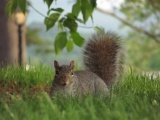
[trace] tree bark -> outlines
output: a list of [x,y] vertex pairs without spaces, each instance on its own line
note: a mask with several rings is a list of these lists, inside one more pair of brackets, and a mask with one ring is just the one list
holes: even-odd
[[[10,64],[17,66],[18,64],[18,55],[19,51],[18,46],[18,27],[12,18],[13,16],[9,18],[6,14],[6,8],[5,8],[8,1],[9,0],[1,0],[0,7],[0,66],[2,67],[6,66]],[[22,63],[25,63],[26,44],[25,39],[25,26],[23,26],[22,29],[23,33],[22,31]]]

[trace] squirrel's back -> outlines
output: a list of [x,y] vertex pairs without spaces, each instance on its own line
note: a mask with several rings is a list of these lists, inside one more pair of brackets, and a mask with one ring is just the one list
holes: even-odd
[[123,51],[122,41],[120,41],[120,37],[116,35],[117,34],[110,32],[106,32],[108,33],[100,33],[94,34],[90,40],[87,43],[84,49],[84,63],[87,69],[93,72],[99,76],[109,87],[115,83],[117,79],[117,78],[121,72],[123,67],[122,68],[123,56],[124,56]]
[[103,80],[97,75],[94,73],[90,71],[84,70],[80,71],[75,71],[75,75],[77,78],[78,85],[77,88],[75,95],[78,93],[78,95],[92,94],[95,95],[102,95],[106,97],[109,96],[109,91],[107,86]]

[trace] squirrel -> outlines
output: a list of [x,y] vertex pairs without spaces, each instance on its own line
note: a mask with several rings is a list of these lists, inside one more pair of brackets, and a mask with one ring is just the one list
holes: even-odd
[[64,65],[60,66],[57,60],[54,61],[55,72],[55,76],[52,85],[51,89],[50,94],[51,97],[55,97],[56,94],[65,95],[79,96],[91,94],[94,95],[101,95],[107,97],[110,95],[109,89],[110,89],[113,84],[117,81],[118,77],[122,72],[123,68],[124,51],[122,43],[120,37],[115,33],[111,32],[108,32],[104,33],[99,33],[93,34],[93,35],[86,44],[84,48],[83,55],[84,59],[83,59],[85,67],[85,70],[78,71],[74,71],[74,61],[72,60],[69,65]]

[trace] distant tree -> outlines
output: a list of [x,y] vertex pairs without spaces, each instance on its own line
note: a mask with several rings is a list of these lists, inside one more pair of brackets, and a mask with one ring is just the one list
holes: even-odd
[[[113,11],[108,10],[98,7],[97,6],[97,10],[98,10],[104,13],[112,16],[119,20],[123,23],[139,33],[141,33],[154,40],[159,43],[160,43],[160,1],[158,0],[124,0],[124,2],[122,2],[120,7],[114,7],[114,5],[112,6],[113,10],[112,8]],[[107,0],[103,0],[106,1],[107,3]],[[122,15],[124,17],[121,17]],[[121,16],[120,15],[121,13]]]
[[34,51],[37,53],[46,53],[44,54],[48,53],[52,53],[53,55],[54,51],[53,46],[51,49],[50,46],[51,45],[53,44],[53,41],[45,40],[42,39],[39,34],[40,34],[40,31],[41,29],[27,27],[26,36],[26,42],[28,47],[32,45],[33,47],[34,45]]
[[26,37],[26,41],[27,45],[31,45],[31,44],[35,45],[39,45],[43,44],[43,40],[40,38],[39,33],[40,32],[39,29],[34,28],[34,29],[27,27]]
[[159,57],[160,49],[160,45],[156,42],[152,40],[150,40],[150,38],[144,35],[142,37],[142,35],[132,31],[132,32],[128,34],[128,36],[124,39],[126,39],[125,43],[125,47],[127,51],[128,55],[127,56],[127,64],[128,64],[134,68],[138,69],[139,70],[160,70],[160,55]]

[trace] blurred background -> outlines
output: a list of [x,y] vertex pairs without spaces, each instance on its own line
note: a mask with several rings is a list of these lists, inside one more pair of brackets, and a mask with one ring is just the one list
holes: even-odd
[[[114,31],[120,35],[123,41],[126,51],[126,62],[127,66],[136,69],[146,71],[160,71],[160,0],[102,0],[97,0],[97,6],[93,13],[93,22],[90,18],[85,25],[79,23],[78,31],[86,40],[96,31],[92,28],[96,26],[103,27],[107,31]],[[0,55],[1,53],[0,59],[4,58],[5,54],[6,48],[10,49],[9,55],[13,57],[7,57],[12,58],[18,55],[16,47],[11,49],[12,44],[18,44],[17,40],[20,38],[15,36],[20,33],[22,38],[26,40],[26,45],[27,46],[23,45],[22,53],[24,53],[23,58],[26,63],[31,63],[36,64],[41,62],[45,64],[52,65],[54,60],[58,60],[62,63],[67,64],[73,59],[75,60],[77,65],[81,68],[82,62],[82,53],[83,47],[79,47],[75,45],[73,51],[69,53],[64,49],[60,54],[56,55],[54,49],[54,40],[56,35],[60,32],[57,25],[48,31],[46,31],[46,27],[44,23],[45,16],[47,16],[47,12],[48,8],[46,4],[44,4],[43,0],[29,0],[32,6],[28,7],[28,12],[26,21],[23,25],[19,24],[7,23],[4,27],[4,22],[0,16],[0,26],[2,26],[3,30],[0,30],[0,34],[2,37],[0,37],[0,49],[1,47]],[[64,14],[71,11],[72,7],[76,0],[58,0],[52,4],[51,7],[61,7],[65,9]],[[9,32],[15,32],[15,35],[7,35],[8,37],[16,39],[15,40],[11,40],[9,45],[4,46],[4,38],[4,29],[6,26],[10,28]],[[0,8],[0,12],[4,4],[2,3],[8,0],[2,0]],[[14,50],[16,53],[12,54]],[[16,30],[20,27],[21,29]],[[80,18],[82,17],[80,14]]]

